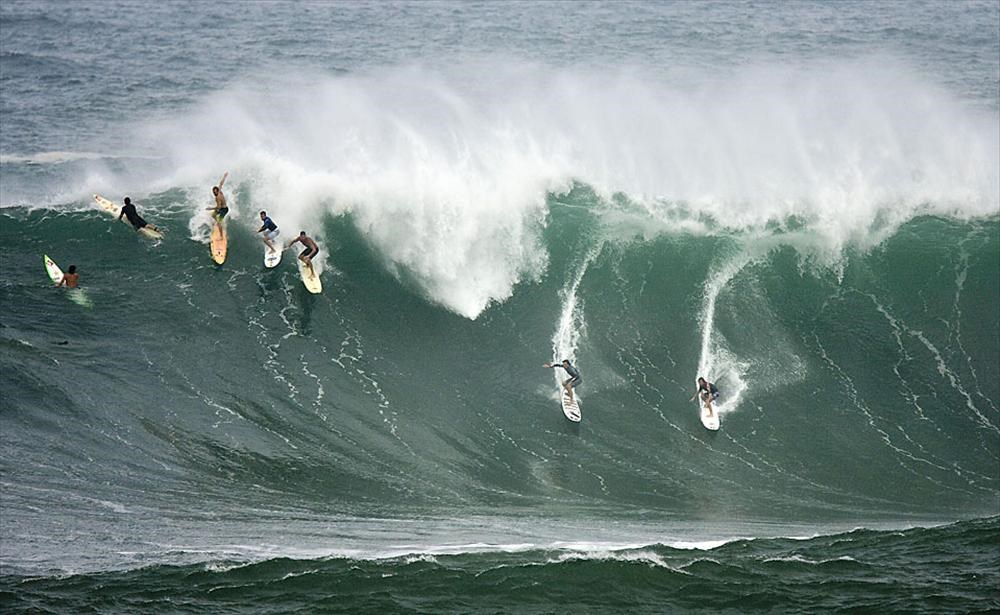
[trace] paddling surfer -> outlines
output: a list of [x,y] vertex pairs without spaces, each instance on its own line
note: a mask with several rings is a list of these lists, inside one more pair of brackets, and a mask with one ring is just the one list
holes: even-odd
[[77,288],[79,284],[79,274],[77,273],[75,265],[70,265],[68,269],[64,274],[57,287],[60,287],[64,285],[68,288]]
[[137,232],[144,228],[148,228],[154,231],[160,232],[159,228],[152,224],[147,223],[137,212],[135,206],[131,201],[129,197],[125,197],[123,206],[119,216],[119,221],[124,215]]

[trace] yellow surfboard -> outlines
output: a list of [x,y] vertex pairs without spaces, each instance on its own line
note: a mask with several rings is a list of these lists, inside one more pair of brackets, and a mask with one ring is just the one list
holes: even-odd
[[319,275],[315,271],[314,269],[308,266],[300,260],[298,260],[298,264],[302,280],[309,293],[318,294],[322,292],[322,286]]
[[219,265],[223,264],[226,258],[227,250],[227,236],[220,222],[216,221],[212,230],[211,237],[211,255],[214,262]]

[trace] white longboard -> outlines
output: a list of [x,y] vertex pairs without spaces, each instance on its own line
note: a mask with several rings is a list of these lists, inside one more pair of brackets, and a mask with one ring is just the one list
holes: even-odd
[[[115,217],[121,216],[121,207],[113,203],[107,199],[95,193],[93,196],[99,207],[104,211]],[[163,239],[163,234],[148,227],[143,227],[138,231],[145,236],[152,239]],[[121,221],[131,227],[131,223],[126,218],[122,217]]]
[[283,251],[280,248],[272,249],[265,244],[264,249],[264,264],[266,268],[272,268],[277,266],[281,260]]
[[579,423],[581,421],[582,417],[580,409],[578,396],[575,393],[571,401],[569,394],[564,388],[563,390],[561,398],[561,403],[564,414],[570,421]]
[[699,396],[700,414],[700,418],[703,425],[707,430],[715,431],[720,428],[720,422],[717,404],[713,404],[713,410],[710,414],[708,409],[700,399]]
[[318,294],[322,292],[322,286],[319,275],[312,268],[308,267],[301,260],[297,260],[300,273],[303,283],[309,292],[314,294]]

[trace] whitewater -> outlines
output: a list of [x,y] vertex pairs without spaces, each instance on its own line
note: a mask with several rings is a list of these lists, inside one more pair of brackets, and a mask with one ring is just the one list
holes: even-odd
[[[1000,609],[1000,406],[1000,14],[994,2],[892,4],[803,2],[760,7],[743,3],[436,3],[203,5],[184,3],[10,1],[0,5],[0,598],[4,611],[365,612],[651,612],[701,610],[938,612]],[[307,294],[290,257],[272,271],[262,267],[258,211],[275,219],[286,242],[304,229],[319,242],[323,295]],[[149,242],[94,208],[94,192],[119,202],[128,195],[167,237]],[[559,411],[559,380],[541,363],[567,358],[582,370],[582,424],[571,425]],[[229,257],[221,267],[209,259],[211,187],[227,170]],[[41,254],[79,268],[89,307],[48,286]],[[698,375],[720,385],[721,430],[706,432],[690,399]]]

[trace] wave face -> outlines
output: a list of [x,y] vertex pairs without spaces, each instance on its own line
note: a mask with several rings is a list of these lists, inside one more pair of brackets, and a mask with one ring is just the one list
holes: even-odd
[[[123,2],[82,6],[0,3],[0,490],[0,603],[6,611],[152,610],[163,595],[188,601],[192,610],[498,611],[547,612],[559,605],[652,613],[703,607],[813,612],[837,608],[895,611],[995,609],[1000,470],[1000,49],[996,2],[906,6],[801,2],[764,15],[741,3],[595,5],[419,4],[247,5],[233,15],[217,7]],[[303,228],[320,241],[324,294],[308,295],[288,253],[277,269],[262,268],[257,211],[269,211],[286,240]],[[218,268],[208,258],[209,188],[225,170],[230,203],[228,260]],[[167,236],[151,243],[93,207],[92,194],[131,199]],[[568,424],[558,408],[559,378],[540,364],[566,357],[583,371],[581,425]],[[691,397],[698,375],[719,384],[722,430],[706,432]],[[80,269],[84,291],[68,294],[48,287],[41,255]]]

